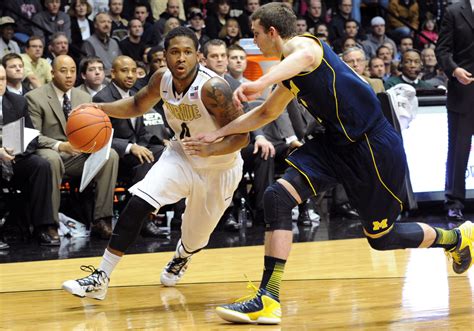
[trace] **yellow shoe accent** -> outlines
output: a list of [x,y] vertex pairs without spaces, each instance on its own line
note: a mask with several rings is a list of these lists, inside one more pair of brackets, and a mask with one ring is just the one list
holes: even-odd
[[280,324],[282,315],[280,302],[267,291],[261,288],[251,299],[244,301],[239,301],[232,304],[217,307],[216,312],[218,316],[227,321],[235,323],[264,324]]
[[470,267],[472,265],[474,253],[473,249],[472,244],[474,240],[474,225],[471,221],[466,221],[457,229],[459,237],[460,238],[456,247],[446,252],[448,256],[452,258],[453,262],[453,269],[457,274],[461,274],[467,271]]

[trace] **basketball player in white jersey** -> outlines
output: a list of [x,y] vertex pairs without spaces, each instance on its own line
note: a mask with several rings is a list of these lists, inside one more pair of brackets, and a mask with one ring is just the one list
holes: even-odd
[[242,176],[242,162],[239,151],[248,143],[248,134],[230,136],[215,144],[202,144],[189,155],[184,153],[182,139],[199,132],[210,132],[225,125],[242,114],[232,103],[232,92],[228,84],[211,71],[199,65],[197,52],[198,42],[193,31],[183,27],[178,27],[169,32],[165,39],[165,52],[168,69],[164,68],[157,71],[146,86],[139,91],[135,96],[110,103],[95,104],[111,117],[122,118],[130,118],[142,115],[151,108],[162,98],[167,119],[176,135],[167,147],[159,160],[148,173],[144,179],[129,189],[134,194],[120,216],[101,262],[98,268],[82,266],[82,270],[92,272],[88,277],[64,282],[62,287],[70,293],[80,297],[89,297],[101,300],[105,298],[111,273],[123,255],[139,234],[144,219],[151,212],[186,197],[186,209],[183,215],[182,233],[173,258],[162,271],[160,279],[164,286],[175,286],[183,275],[190,261],[191,256],[206,246],[211,234],[225,210],[228,206]]

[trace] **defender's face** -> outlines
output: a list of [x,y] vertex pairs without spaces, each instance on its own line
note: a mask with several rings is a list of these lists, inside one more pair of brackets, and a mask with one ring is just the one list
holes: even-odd
[[276,53],[276,50],[273,44],[268,32],[265,32],[264,28],[259,22],[261,21],[258,19],[253,21],[252,22],[252,30],[254,34],[254,42],[259,48],[263,55],[267,57],[271,56]]
[[190,38],[183,36],[178,36],[170,40],[169,45],[165,53],[167,65],[172,74],[174,79],[183,80],[188,78],[194,74],[198,61],[197,51],[192,40]]

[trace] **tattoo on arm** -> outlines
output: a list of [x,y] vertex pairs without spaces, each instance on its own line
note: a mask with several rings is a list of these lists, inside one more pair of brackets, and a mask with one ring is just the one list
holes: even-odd
[[221,79],[217,78],[218,79],[211,79],[207,85],[207,89],[205,91],[205,96],[208,101],[206,105],[209,109],[216,117],[220,117],[226,124],[243,114],[243,112],[239,110],[233,105],[232,98],[232,92],[229,85]]

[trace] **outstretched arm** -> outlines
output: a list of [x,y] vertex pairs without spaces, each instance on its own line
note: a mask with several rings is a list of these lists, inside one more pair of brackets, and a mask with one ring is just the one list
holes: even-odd
[[234,92],[234,103],[241,108],[241,102],[252,100],[259,96],[262,91],[268,87],[283,81],[289,79],[302,72],[314,70],[321,63],[323,55],[323,51],[320,45],[313,39],[305,37],[296,37],[285,44],[283,51],[285,59],[276,65],[268,72],[255,81],[241,84]]
[[[201,97],[204,104],[209,112],[213,116],[219,127],[222,127],[231,122],[243,114],[243,111],[235,107],[232,102],[232,92],[230,87],[227,82],[220,78],[214,77],[207,81],[204,85],[201,92]],[[239,150],[248,144],[249,138],[247,133],[243,133],[229,136],[214,144],[209,144],[192,138],[183,139],[183,145],[186,152],[191,155],[198,155],[203,157],[213,155],[222,155],[231,153]]]
[[273,121],[283,112],[287,105],[294,97],[294,96],[289,90],[284,87],[279,85],[262,105],[257,107],[245,114],[237,118],[222,128],[210,133],[197,135],[196,138],[204,142],[210,143],[222,137],[239,133],[249,132],[261,127]]
[[[149,83],[133,96],[108,103],[99,103],[93,105],[104,111],[108,115],[115,118],[121,118],[123,119],[137,117],[142,115],[151,109],[161,99],[160,90],[159,90],[162,77],[165,71],[164,69],[160,69],[151,77]],[[88,104],[83,104],[78,109],[88,106]]]

